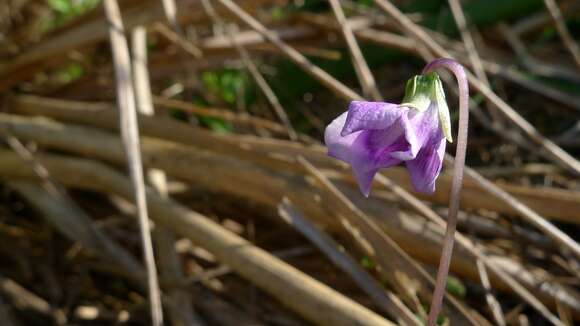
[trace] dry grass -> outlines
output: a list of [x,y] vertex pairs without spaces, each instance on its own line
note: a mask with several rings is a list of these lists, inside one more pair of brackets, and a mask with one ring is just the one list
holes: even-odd
[[[574,236],[580,229],[580,194],[577,125],[580,98],[530,75],[578,84],[577,45],[563,19],[579,9],[565,0],[559,9],[552,0],[533,15],[476,29],[470,23],[465,3],[449,0],[450,14],[460,26],[457,40],[421,25],[423,17],[401,14],[398,1],[375,0],[376,7],[361,6],[351,1],[329,1],[322,11],[284,11],[281,17],[273,15],[285,1],[119,1],[122,23],[134,42],[130,53],[119,26],[109,25],[101,6],[42,34],[35,28],[42,16],[30,9],[51,12],[44,3],[10,0],[0,6],[1,59],[0,84],[3,96],[0,130],[5,143],[0,150],[0,240],[0,325],[40,325],[151,324],[150,314],[161,325],[161,312],[154,302],[158,288],[166,325],[296,325],[309,324],[363,325],[422,324],[426,318],[443,237],[452,176],[446,171],[440,178],[433,196],[414,193],[404,168],[388,169],[376,181],[370,199],[362,198],[347,166],[325,155],[319,129],[345,108],[349,99],[399,99],[404,81],[421,70],[416,60],[452,56],[474,71],[468,76],[474,93],[467,164],[471,166],[462,191],[456,249],[451,266],[452,275],[443,309],[443,322],[458,325],[572,324],[580,319],[580,248]],[[153,227],[153,247],[148,247],[147,264],[139,261],[143,240],[135,217],[147,218],[146,203]],[[403,53],[386,64],[373,62],[371,45]],[[555,37],[543,48],[526,45],[554,23]],[[240,77],[231,90],[222,75],[233,71]],[[141,144],[119,134],[139,129]],[[149,184],[138,197],[140,168]],[[336,60],[352,68],[350,74],[331,67]],[[152,278],[155,262],[160,270],[158,286]],[[305,86],[292,84],[298,69]],[[137,120],[125,115],[137,107]],[[292,61],[294,72],[282,68]],[[133,123],[119,127],[120,118]],[[450,88],[450,107],[455,96]]]

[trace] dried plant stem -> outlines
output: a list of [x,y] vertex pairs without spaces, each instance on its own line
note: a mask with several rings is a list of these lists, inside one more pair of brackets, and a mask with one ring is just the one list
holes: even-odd
[[175,1],[176,0],[162,0],[163,8],[164,13],[167,20],[172,29],[181,34],[181,30],[177,20],[177,7]]
[[[528,304],[533,307],[547,319],[556,325],[561,325],[557,319],[530,291],[520,284],[521,279],[517,280],[511,275],[495,260],[491,259],[485,255],[483,251],[475,245],[475,243],[459,232],[455,232],[455,237],[459,245],[469,253],[475,261],[481,261],[494,275],[500,279]],[[427,205],[407,191],[399,186],[397,184],[381,174],[377,174],[377,181],[390,189],[393,193],[431,221],[442,228],[446,226],[445,221]],[[485,297],[492,297],[491,293]],[[501,315],[501,311],[497,312],[494,312]],[[493,297],[492,300],[496,301]]]
[[[147,196],[152,218],[177,234],[199,244],[216,256],[219,261],[229,266],[235,271],[314,324],[326,324],[338,326],[364,325],[383,326],[393,326],[394,324],[375,313],[254,245],[205,216],[190,210],[170,199],[162,198],[154,192],[148,192]],[[127,178],[115,170],[96,161],[55,155],[44,155],[38,159],[57,180],[68,186],[99,192],[113,193],[129,200],[133,195],[132,186]],[[13,153],[0,150],[0,176],[12,178],[37,178],[30,168],[22,164],[20,159]],[[76,171],[73,176],[69,171]]]
[[500,305],[496,298],[495,298],[491,292],[491,286],[488,274],[485,265],[481,259],[477,259],[476,263],[480,278],[481,283],[486,291],[485,298],[486,296],[486,301],[490,309],[495,320],[497,325],[502,326],[506,325],[505,319]]
[[[316,181],[329,196],[324,199],[332,202],[332,207],[340,215],[346,219],[348,223],[356,227],[359,231],[352,234],[358,244],[362,244],[361,248],[367,252],[371,256],[375,257],[377,263],[384,272],[394,270],[389,266],[393,266],[397,270],[402,271],[421,285],[419,291],[428,298],[431,293],[424,293],[438,287],[430,275],[412,258],[394,242],[390,236],[381,230],[377,224],[342,192],[332,184],[327,177],[307,160],[300,155],[297,160]],[[478,325],[473,317],[461,303],[448,295],[449,303],[448,308],[453,320],[462,325]],[[365,242],[370,245],[371,250],[364,245]],[[441,296],[445,295],[444,291]]]
[[379,91],[375,80],[363,55],[348,21],[342,9],[340,2],[337,0],[329,0],[333,11],[340,26],[344,37],[349,49],[355,70],[363,90],[363,95],[368,98],[369,97],[377,101],[383,100]]
[[134,190],[134,199],[136,203],[145,263],[146,263],[148,290],[151,309],[152,325],[157,326],[163,325],[163,313],[161,303],[161,297],[152,241],[146,199],[138,129],[135,96],[132,83],[131,63],[127,41],[124,35],[124,29],[118,4],[116,0],[105,0],[103,4],[109,25],[109,33],[114,62],[117,85],[117,98],[120,112],[121,132]]
[[307,58],[285,42],[279,37],[250,15],[234,2],[230,0],[217,0],[231,12],[246,24],[261,34],[265,38],[281,50],[280,51],[296,64],[323,84],[347,100],[362,99],[362,97],[311,62]]
[[[448,0],[451,10],[459,30],[465,48],[467,52],[469,61],[477,77],[488,87],[490,87],[489,79],[488,79],[484,68],[473,39],[472,34],[468,28],[467,21],[459,0]],[[492,103],[488,101],[487,106],[496,123],[501,121],[501,117],[497,111],[497,109]]]
[[467,167],[465,170],[466,175],[471,179],[475,180],[484,190],[492,194],[497,198],[508,204],[523,217],[561,246],[563,250],[571,252],[575,256],[580,258],[580,245],[573,239],[537,213],[505,191],[501,189],[471,168]]
[[438,68],[446,68],[453,72],[458,82],[459,94],[459,116],[458,133],[453,178],[452,182],[446,232],[444,237],[442,253],[436,281],[435,288],[428,320],[428,326],[434,326],[441,307],[443,296],[445,291],[447,278],[453,250],[454,238],[457,221],[457,214],[459,209],[460,195],[462,185],[467,143],[468,128],[469,104],[469,87],[466,75],[462,66],[454,60],[450,59],[438,59],[428,64],[424,69],[424,73],[430,72]]
[[234,46],[247,69],[262,92],[270,104],[278,118],[282,122],[286,129],[290,140],[296,141],[298,138],[297,134],[292,125],[289,118],[273,90],[267,82],[250,56],[249,52],[246,49],[235,36],[233,26],[226,26],[226,24],[220,16],[215,10],[210,0],[203,0],[202,3],[209,15],[215,19],[216,23],[220,25],[227,34],[230,41]]
[[333,240],[330,236],[320,230],[304,216],[302,212],[295,207],[288,198],[284,198],[278,207],[278,212],[281,218],[297,230],[309,240],[317,246],[332,262],[350,276],[369,297],[374,300],[378,307],[385,312],[409,325],[419,325],[418,319],[398,298],[395,294],[385,289],[374,279],[370,273],[361,268],[359,264],[350,256],[341,249],[340,245]]
[[6,130],[2,130],[8,144],[24,163],[29,165],[41,181],[40,186],[30,185],[23,183],[9,183],[10,186],[18,191],[34,205],[56,228],[71,239],[80,243],[87,249],[95,252],[105,258],[124,268],[137,279],[144,276],[138,262],[121,246],[116,243],[100,230],[94,226],[90,217],[70,197],[65,188],[52,177],[47,169],[35,159],[34,154],[29,150],[15,137]]
[[554,0],[543,0],[550,14],[558,32],[563,42],[569,51],[578,67],[580,67],[580,49],[572,37],[565,24],[565,20],[557,4]]
[[[503,100],[481,81],[470,72],[466,72],[467,77],[472,88],[478,91],[502,112],[506,118],[521,129],[533,142],[541,147],[552,159],[568,170],[576,175],[580,175],[580,162],[551,141],[539,133],[537,129],[521,116],[508,104]],[[430,36],[407,17],[395,6],[390,2],[386,0],[376,0],[375,3],[390,16],[394,18],[403,28],[407,32],[415,38],[419,40],[438,56],[443,57],[451,57],[450,53],[433,40]]]
[[[247,142],[247,138],[234,137],[240,145],[247,146],[249,150],[244,152],[220,138],[212,138],[204,133],[198,133],[199,128],[192,128],[176,122],[160,133],[147,133],[151,136],[158,137],[172,133],[175,141],[194,145],[195,140],[201,147],[194,148],[149,138],[143,143],[144,157],[149,167],[163,169],[168,175],[214,189],[235,195],[273,207],[279,204],[279,200],[286,194],[309,215],[331,227],[339,227],[335,219],[330,219],[319,203],[312,200],[315,195],[312,186],[305,183],[295,183],[298,179],[287,179],[281,174],[273,175],[271,169],[297,173],[297,166],[280,159],[269,158],[263,153],[272,153],[277,156],[288,155],[296,156],[303,155],[327,168],[340,169],[322,150],[304,148],[298,144],[261,139],[261,143]],[[96,158],[115,164],[123,164],[125,161],[119,139],[109,133],[89,128],[14,116],[0,115],[1,128],[10,128],[18,138],[37,142],[44,147]],[[546,302],[554,302],[555,298],[568,302],[575,309],[580,306],[568,290],[531,274],[519,263],[506,257],[500,261],[494,258],[495,264],[485,265],[499,277],[491,280],[498,289],[507,290],[505,283],[548,319],[553,319],[549,310],[542,305],[538,298]],[[419,221],[406,214],[399,216],[402,224],[390,219],[379,219],[388,207],[372,199],[366,201],[365,209],[375,222],[405,250],[425,262],[434,263],[433,258],[439,253],[440,237],[430,238],[417,231]],[[77,114],[76,122],[86,124],[95,124],[110,130],[118,129],[114,116],[98,122],[106,115],[87,115],[85,110],[79,110],[77,104],[70,113]],[[477,280],[477,272],[471,259],[460,253],[454,256],[456,273]],[[501,277],[502,270],[532,289],[534,295],[524,296],[525,288],[508,282],[508,277]],[[206,151],[201,148],[216,150],[228,155],[234,152],[247,160],[247,164],[220,154]],[[144,128],[158,127],[163,120],[149,118],[142,120]],[[406,184],[408,179],[399,179],[401,175],[408,175],[402,170],[398,171],[399,176],[391,174],[394,170],[387,170],[387,174]],[[70,121],[70,114],[53,116]],[[446,223],[440,218],[438,224],[443,229]],[[248,186],[241,189],[231,184],[243,184]],[[460,240],[457,231],[458,241],[470,244],[470,240]],[[53,108],[41,112],[53,113]],[[272,169],[261,168],[262,163]],[[191,169],[197,166],[205,167],[202,169]],[[268,192],[264,192],[264,187],[268,187]],[[231,151],[223,152],[224,147]],[[181,124],[186,130],[180,129]],[[500,266],[494,270],[494,265]],[[285,180],[282,184],[278,180]]]
[[[154,108],[152,102],[149,75],[147,68],[147,56],[146,39],[147,33],[145,27],[141,26],[136,26],[132,32],[133,68],[137,109],[139,113],[148,116],[154,116]],[[169,231],[164,227],[159,227],[153,234],[155,241],[158,245],[158,252],[161,276],[164,279],[176,282],[183,280],[182,268],[179,256],[175,250],[175,237],[173,233]],[[195,313],[192,306],[192,298],[187,290],[179,287],[167,291],[171,300],[171,304],[166,304],[172,323],[177,326],[196,326],[203,325],[202,321]],[[167,188],[166,175],[162,170],[154,169],[147,169],[147,179],[149,183],[160,196],[166,198],[168,192]]]

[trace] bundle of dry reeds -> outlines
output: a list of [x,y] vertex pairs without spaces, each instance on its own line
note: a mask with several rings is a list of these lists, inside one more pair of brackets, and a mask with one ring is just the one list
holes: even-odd
[[[440,177],[433,196],[415,194],[402,167],[381,171],[370,199],[360,195],[348,166],[327,156],[319,140],[324,125],[353,99],[380,99],[401,96],[403,82],[418,70],[417,58],[454,57],[470,70],[473,122],[467,162],[475,167],[466,171],[457,242],[440,323],[455,325],[518,325],[539,324],[571,325],[580,318],[580,247],[572,235],[580,229],[580,162],[570,153],[577,152],[577,124],[560,122],[578,120],[580,98],[528,75],[580,83],[578,47],[564,20],[580,9],[575,1],[545,1],[545,8],[516,20],[501,20],[480,29],[468,23],[461,1],[449,0],[449,13],[460,31],[455,38],[425,25],[422,16],[402,14],[400,1],[375,0],[372,7],[352,1],[327,1],[317,10],[288,10],[295,2],[264,0],[257,1],[205,0],[94,1],[94,8],[39,33],[38,25],[51,9],[35,0],[9,0],[0,5],[1,60],[0,89],[2,93],[0,169],[2,195],[0,225],[0,324],[5,325],[95,325],[112,324],[199,325],[295,325],[306,324],[359,325],[424,324],[434,286],[434,273],[440,255],[451,177],[448,171]],[[225,69],[244,72],[258,99],[248,108],[243,87],[234,87],[239,93],[221,96],[205,78]],[[527,48],[525,41],[547,26],[555,26],[557,48]],[[396,52],[393,61],[378,68],[364,57],[368,45]],[[305,84],[316,88],[305,90],[280,73],[282,61],[305,74]],[[335,77],[316,63],[346,60],[355,72]],[[303,98],[286,105],[280,89],[297,87]],[[540,106],[550,114],[532,112]]]

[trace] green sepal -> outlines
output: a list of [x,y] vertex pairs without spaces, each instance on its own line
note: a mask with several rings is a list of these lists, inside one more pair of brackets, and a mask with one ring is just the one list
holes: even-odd
[[405,92],[405,96],[401,105],[410,107],[424,113],[434,101],[436,106],[437,104],[438,115],[445,138],[451,143],[453,140],[451,130],[451,124],[449,110],[446,102],[444,90],[440,79],[437,73],[433,72],[425,75],[417,75],[407,81]]

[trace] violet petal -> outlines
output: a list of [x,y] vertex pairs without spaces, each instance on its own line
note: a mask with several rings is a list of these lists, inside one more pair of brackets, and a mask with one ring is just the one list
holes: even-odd
[[416,159],[405,162],[411,175],[411,180],[415,190],[424,193],[433,193],[435,190],[435,183],[442,167],[443,158],[445,153],[446,141],[442,131],[440,129],[434,132],[430,138],[418,154]]
[[409,108],[386,102],[378,102],[352,101],[349,106],[348,111],[348,115],[343,128],[340,135],[345,136],[357,131],[364,130],[370,130],[387,129],[402,116],[408,114]]

